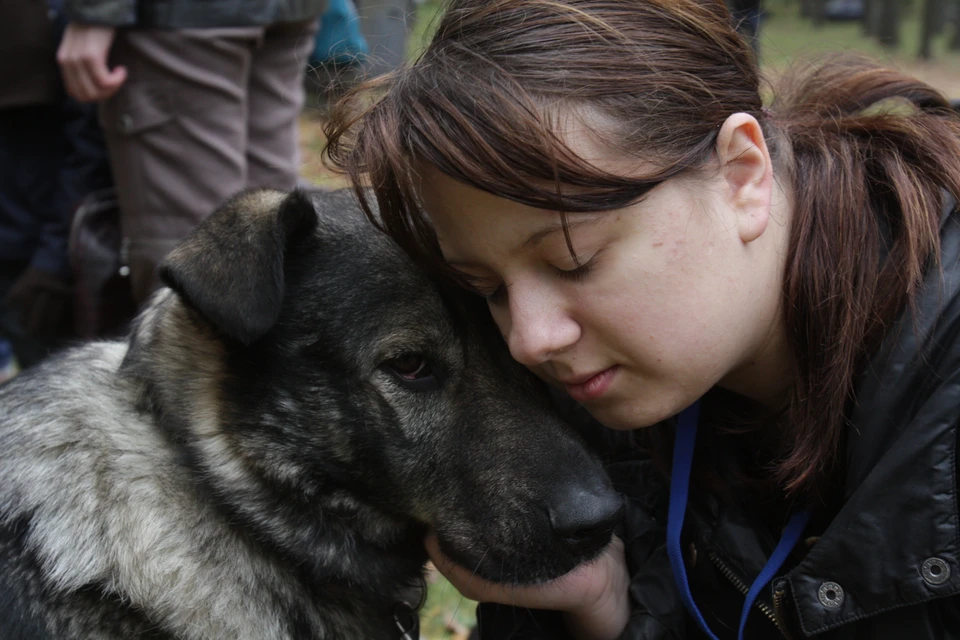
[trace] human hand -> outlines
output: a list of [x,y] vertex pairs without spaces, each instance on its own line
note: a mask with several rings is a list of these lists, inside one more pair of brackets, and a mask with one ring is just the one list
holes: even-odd
[[57,60],[61,68],[66,91],[72,97],[81,102],[96,102],[110,97],[116,92],[127,78],[127,69],[120,65],[111,70],[107,65],[107,57],[115,36],[115,28],[108,26],[71,23],[67,25],[57,55]]
[[492,583],[476,576],[466,568],[457,565],[440,550],[436,534],[431,532],[425,540],[427,550],[435,566],[465,597],[481,602],[495,602],[513,606],[562,611],[568,628],[578,640],[613,640],[619,636],[627,624],[630,615],[628,593],[629,580],[622,541],[615,536],[599,557],[592,562],[578,566],[563,576],[547,583],[529,586],[517,586]]

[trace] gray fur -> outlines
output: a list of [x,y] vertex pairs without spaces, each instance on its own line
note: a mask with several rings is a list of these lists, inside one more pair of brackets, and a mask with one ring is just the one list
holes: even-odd
[[[392,608],[422,577],[425,527],[434,526],[447,553],[487,578],[529,583],[557,576],[599,551],[605,541],[572,552],[552,535],[547,511],[560,486],[609,493],[609,483],[596,461],[554,413],[540,384],[510,360],[481,304],[431,282],[361,216],[349,192],[303,196],[256,190],[226,203],[166,260],[162,275],[172,288],[159,291],[141,314],[127,341],[91,343],[69,350],[0,388],[0,638],[100,639],[147,638],[266,640],[303,638],[396,639]],[[386,363],[403,354],[424,354],[436,373],[430,385],[406,383]]]

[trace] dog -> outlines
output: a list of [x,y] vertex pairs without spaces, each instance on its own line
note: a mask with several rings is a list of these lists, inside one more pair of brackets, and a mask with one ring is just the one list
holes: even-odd
[[481,299],[429,279],[361,213],[352,191],[312,194],[255,190],[235,196],[204,221],[161,265],[162,288],[139,314],[127,340],[94,342],[69,349],[0,387],[0,637],[39,639],[308,639],[391,640],[410,637],[410,592],[422,585],[426,558],[422,539],[432,526],[446,554],[486,579],[523,585],[555,578],[602,552],[618,519],[621,501],[597,459],[555,409],[543,384],[511,358]]

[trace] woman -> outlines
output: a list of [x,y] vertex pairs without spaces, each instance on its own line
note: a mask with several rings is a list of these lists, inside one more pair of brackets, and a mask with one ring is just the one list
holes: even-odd
[[436,564],[466,596],[510,606],[480,606],[482,637],[658,638],[719,637],[941,638],[960,631],[960,549],[954,461],[960,388],[960,231],[955,197],[960,196],[960,122],[943,97],[922,83],[865,61],[836,61],[806,70],[784,84],[766,109],[751,48],[735,33],[723,2],[679,0],[452,0],[429,48],[414,65],[343,102],[329,132],[332,162],[375,188],[385,230],[423,263],[484,296],[513,356],[586,408],[601,424],[633,436],[608,451],[611,474],[628,498],[624,529],[603,556],[550,584],[526,587],[486,583],[447,559],[433,538],[427,541]]

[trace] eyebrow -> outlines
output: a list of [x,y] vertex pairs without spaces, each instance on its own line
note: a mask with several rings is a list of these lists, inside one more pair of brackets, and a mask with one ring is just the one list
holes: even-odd
[[[560,222],[553,222],[534,233],[521,244],[519,248],[529,248],[534,247],[541,243],[545,238],[554,233],[563,229],[564,225]],[[598,222],[602,218],[599,216],[567,222],[566,227],[569,230],[582,226]]]
[[[518,248],[523,249],[535,247],[550,235],[563,229],[564,225],[560,222],[554,222],[546,225],[542,228],[530,235]],[[568,230],[587,225],[599,222],[604,216],[593,216],[591,217],[567,222],[566,226]],[[453,267],[472,267],[481,266],[469,261],[457,260],[445,260],[447,265]]]

